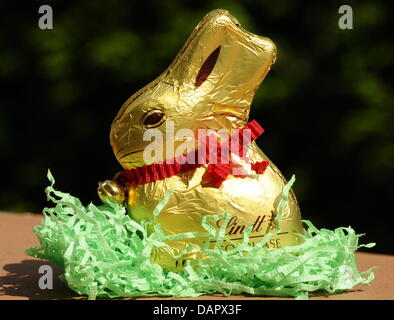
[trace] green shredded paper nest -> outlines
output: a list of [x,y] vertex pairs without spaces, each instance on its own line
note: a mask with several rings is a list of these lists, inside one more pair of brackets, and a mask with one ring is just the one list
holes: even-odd
[[[350,289],[359,284],[368,284],[374,279],[373,268],[361,273],[357,270],[355,252],[360,247],[371,247],[375,244],[358,245],[359,236],[351,227],[329,230],[315,228],[310,221],[303,220],[306,226],[305,233],[301,236],[305,241],[300,245],[278,249],[262,248],[274,233],[268,234],[258,243],[253,246],[249,245],[248,234],[252,228],[246,230],[243,241],[235,245],[235,249],[228,251],[219,250],[222,241],[231,241],[226,239],[224,227],[218,231],[209,223],[222,218],[230,219],[230,214],[226,213],[204,217],[202,222],[208,240],[216,240],[215,248],[202,247],[200,250],[208,255],[209,259],[189,261],[182,272],[165,271],[160,265],[151,262],[151,252],[156,247],[166,246],[165,239],[201,237],[201,233],[187,233],[167,237],[156,223],[153,233],[148,232],[149,226],[159,214],[172,194],[168,193],[154,211],[152,221],[144,221],[137,223],[126,214],[126,208],[113,203],[109,203],[97,206],[92,203],[85,207],[78,198],[54,189],[54,178],[48,170],[48,178],[51,183],[46,189],[47,198],[57,205],[52,208],[45,208],[42,223],[33,229],[40,242],[40,246],[27,249],[27,254],[34,257],[46,259],[64,269],[63,279],[71,289],[82,295],[87,295],[89,299],[103,298],[158,296],[195,297],[205,294],[215,294],[220,293],[226,296],[241,294],[263,296],[292,297],[299,299],[307,299],[310,293],[324,295],[342,292]],[[289,189],[294,182],[294,176],[284,188],[278,210],[277,222],[287,203]],[[276,233],[281,230],[278,223]]]

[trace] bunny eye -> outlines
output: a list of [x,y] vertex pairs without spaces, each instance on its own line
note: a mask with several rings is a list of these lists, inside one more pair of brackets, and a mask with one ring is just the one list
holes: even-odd
[[158,110],[153,110],[147,112],[144,117],[143,124],[148,128],[154,128],[160,126],[165,120],[165,114]]

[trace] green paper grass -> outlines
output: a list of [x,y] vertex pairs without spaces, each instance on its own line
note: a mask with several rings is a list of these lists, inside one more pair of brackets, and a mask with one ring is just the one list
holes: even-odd
[[[218,249],[222,241],[227,241],[223,230],[216,231],[210,223],[221,218],[231,218],[228,213],[204,217],[202,224],[207,231],[204,235],[209,239],[215,239],[217,244],[215,248],[201,248],[210,258],[205,260],[189,261],[184,271],[175,273],[163,270],[161,266],[151,262],[151,252],[154,247],[165,246],[164,240],[174,238],[165,235],[157,224],[153,233],[148,233],[148,227],[160,213],[171,195],[169,192],[153,212],[153,220],[136,223],[126,213],[126,209],[114,203],[110,203],[98,206],[90,203],[86,208],[77,198],[52,188],[55,182],[49,171],[48,178],[52,184],[45,189],[48,198],[57,206],[44,209],[44,220],[33,229],[40,242],[40,246],[27,249],[26,253],[34,257],[46,259],[58,265],[64,269],[63,279],[71,289],[82,295],[87,295],[89,299],[124,297],[165,296],[182,297],[195,297],[205,294],[217,294],[230,295],[245,294],[263,296],[292,297],[306,299],[309,293],[332,294],[347,290],[358,284],[368,284],[374,279],[373,268],[360,274],[357,269],[354,251],[361,247],[371,247],[375,244],[358,245],[359,237],[351,227],[332,230],[315,228],[310,221],[304,221],[306,228],[301,245],[276,249],[262,248],[273,234],[267,234],[260,242],[253,246],[248,244],[248,235],[250,228],[245,232],[243,241],[230,251],[225,251]],[[294,176],[289,184],[284,188],[278,214],[278,221],[287,201],[288,192],[294,180]],[[178,238],[187,238],[203,235],[191,232],[174,236]]]

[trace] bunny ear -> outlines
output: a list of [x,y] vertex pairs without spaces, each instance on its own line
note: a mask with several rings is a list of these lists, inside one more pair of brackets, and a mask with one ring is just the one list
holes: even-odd
[[248,117],[250,106],[256,90],[269,70],[276,57],[276,49],[274,44],[270,39],[258,36],[248,32],[242,28],[236,19],[225,10],[219,9],[211,12],[203,18],[164,75],[165,81],[185,90],[195,90],[202,100],[214,105],[215,112],[232,113],[245,121]]
[[205,61],[201,67],[196,78],[195,84],[195,88],[199,87],[208,77],[212,71],[215,65],[218,58],[220,52],[221,46],[220,46],[214,50]]

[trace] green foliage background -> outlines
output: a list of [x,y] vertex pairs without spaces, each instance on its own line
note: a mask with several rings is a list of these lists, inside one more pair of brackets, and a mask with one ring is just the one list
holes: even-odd
[[[295,189],[304,217],[311,220],[319,227],[333,228],[342,225],[350,225],[358,231],[367,233],[365,241],[377,241],[376,251],[392,253],[392,183],[394,167],[393,44],[391,37],[391,7],[387,2],[366,0],[345,2],[353,7],[354,21],[353,30],[340,30],[338,25],[340,1],[209,1],[187,2],[178,0],[158,1],[85,0],[77,2],[59,1],[2,2],[0,28],[0,153],[2,168],[2,180],[0,188],[0,210],[21,212],[28,211],[39,212],[46,204],[43,188],[47,185],[46,172],[50,167],[58,182],[57,188],[80,197],[86,203],[92,200],[98,202],[96,194],[97,181],[110,178],[119,170],[108,141],[110,124],[123,102],[136,91],[159,75],[170,63],[198,21],[211,9],[224,8],[230,11],[248,31],[272,38],[278,47],[278,59],[256,95],[251,114],[267,130],[257,143],[289,179],[293,172],[297,178]],[[38,7],[44,4],[52,5],[54,13],[54,30],[39,30],[37,23],[39,18]]]

